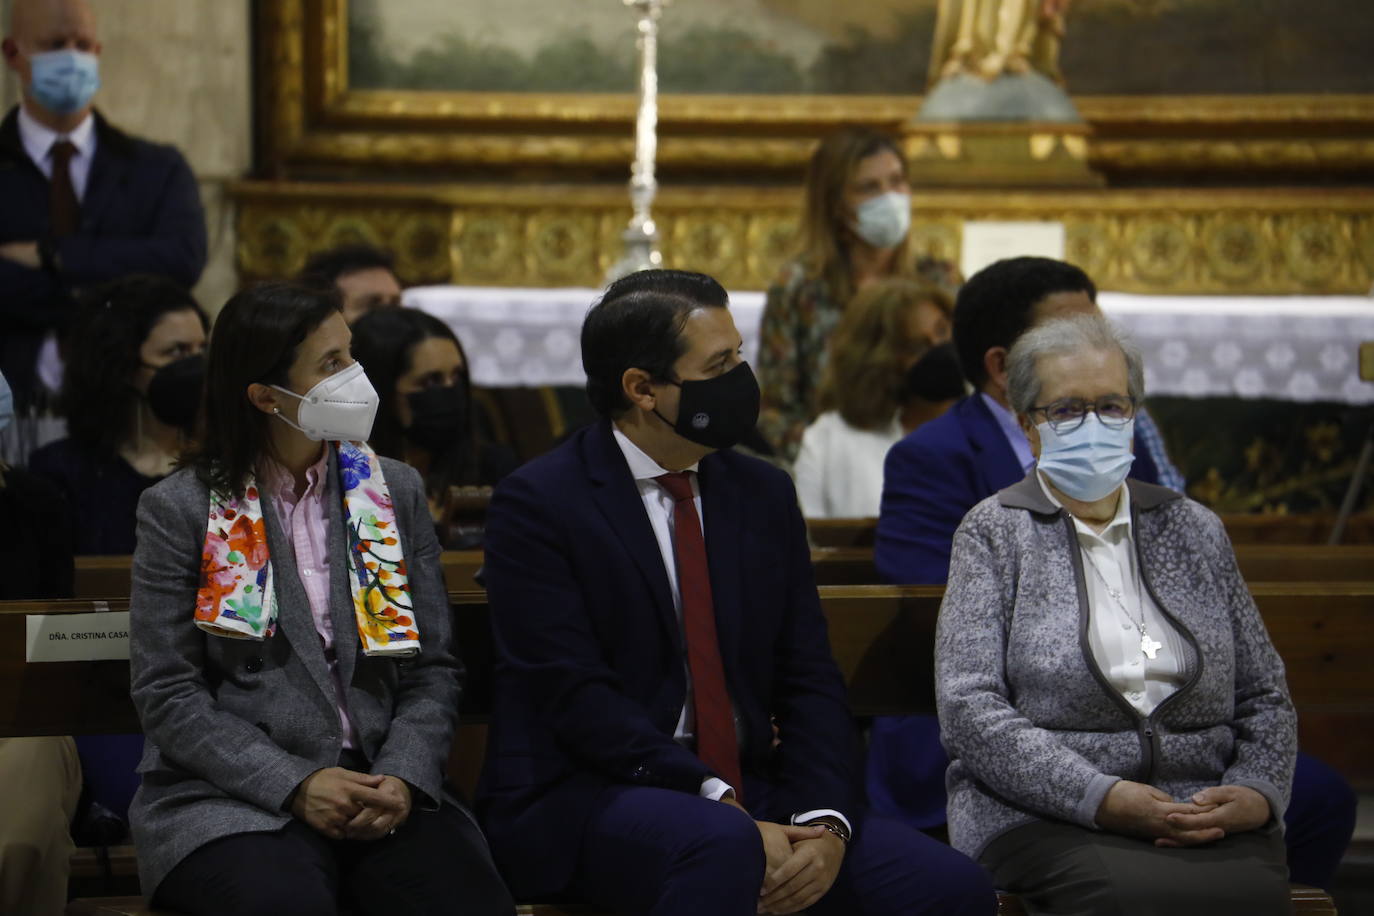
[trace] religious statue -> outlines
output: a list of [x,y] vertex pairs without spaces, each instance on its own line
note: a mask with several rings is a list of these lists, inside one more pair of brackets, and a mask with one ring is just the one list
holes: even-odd
[[931,60],[930,83],[932,87],[945,77],[964,73],[989,82],[1004,74],[1019,75],[1033,69],[1061,86],[1064,82],[1059,66],[1059,55],[1066,13],[1070,0],[939,0],[938,15]]

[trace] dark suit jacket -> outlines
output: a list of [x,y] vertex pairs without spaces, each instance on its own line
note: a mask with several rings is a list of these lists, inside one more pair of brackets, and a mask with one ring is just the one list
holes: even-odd
[[[278,629],[270,639],[254,640],[210,636],[196,627],[193,619],[209,502],[208,489],[186,468],[145,491],[138,510],[138,543],[133,559],[130,628],[131,693],[147,738],[141,784],[129,811],[144,894],[150,897],[166,874],[190,852],[224,835],[280,829],[291,817],[285,805],[298,783],[317,769],[338,764],[342,743],[334,686],[304,587],[296,570],[291,538],[283,533],[269,504],[263,509],[278,604]],[[339,678],[346,692],[349,716],[372,772],[397,776],[412,785],[414,808],[437,805],[457,714],[462,669],[450,650],[451,618],[436,539],[421,481],[415,469],[383,457],[380,463],[393,500],[421,641],[420,655],[403,659],[364,656],[360,646],[347,576],[346,543],[336,459],[331,451],[325,495],[333,627]]]
[[72,517],[67,501],[60,489],[49,480],[21,468],[9,467],[0,462],[0,518],[23,523],[25,536],[10,539],[0,554],[0,600],[69,598],[73,595],[74,573]]
[[[198,280],[207,258],[206,225],[194,175],[177,149],[138,139],[119,131],[95,113],[96,151],[81,206],[79,230],[56,246],[61,269],[56,275],[0,259],[0,327],[27,338],[25,347],[5,347],[6,358],[0,369],[22,395],[26,391],[40,334],[64,320],[74,293],[82,288],[131,273],[151,273],[167,276],[190,287]],[[21,144],[16,106],[0,125],[0,242],[35,241],[49,232],[49,182],[28,156]]]
[[[953,536],[965,514],[984,499],[1023,479],[1026,475],[995,417],[977,393],[958,401],[946,414],[921,426],[893,446],[885,460],[883,493],[875,544],[875,561],[881,578],[891,583],[943,585],[947,578]],[[1159,483],[1159,473],[1144,444],[1137,438],[1130,477],[1151,484]]]
[[[495,708],[478,808],[498,863],[517,896],[550,894],[564,889],[579,859],[582,830],[604,786],[644,786],[695,794],[710,773],[697,756],[672,738],[685,699],[684,650],[664,565],[640,494],[606,421],[576,433],[558,449],[516,471],[498,486],[487,518],[485,570],[497,659]],[[730,693],[744,729],[741,750],[746,805],[753,786],[771,785],[769,810],[756,815],[784,821],[791,814],[828,806],[854,817],[854,739],[841,676],[833,660],[811,570],[803,522],[789,477],[764,462],[728,451],[708,455],[699,465],[703,520],[719,639]],[[776,717],[782,744],[774,751],[770,715]]]

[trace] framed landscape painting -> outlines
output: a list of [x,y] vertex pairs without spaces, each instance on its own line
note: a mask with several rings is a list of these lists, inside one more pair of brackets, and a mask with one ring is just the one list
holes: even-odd
[[[629,157],[638,73],[634,10],[617,0],[257,0],[262,159],[271,174],[310,174],[389,164],[476,173],[531,168],[553,174],[622,171]],[[1331,136],[1367,130],[1374,108],[1374,70],[1367,62],[1374,43],[1374,3],[1333,0],[1072,0],[1060,59],[1070,92],[1087,122],[1104,138],[1181,134],[1222,137]],[[665,4],[660,24],[661,165],[684,172],[797,172],[815,138],[842,123],[865,123],[897,131],[920,107],[937,19],[961,0],[676,0]]]
[[[1374,7],[1345,0],[1076,0],[1068,8],[1063,65],[1071,90],[1079,95],[1374,92],[1374,69],[1367,64],[1374,41]],[[554,93],[626,93],[636,88],[635,17],[620,0],[352,0],[347,9],[349,86],[358,89]],[[679,0],[665,5],[660,28],[660,86],[668,94],[912,95],[923,92],[939,0]]]

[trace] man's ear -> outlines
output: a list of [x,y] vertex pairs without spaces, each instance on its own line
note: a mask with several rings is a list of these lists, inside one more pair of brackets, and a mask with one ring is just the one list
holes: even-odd
[[647,412],[653,409],[656,405],[656,396],[653,390],[653,385],[650,375],[644,370],[636,368],[629,368],[622,374],[622,393],[630,404]]
[[17,72],[19,68],[17,59],[19,54],[19,50],[17,44],[13,38],[4,38],[0,43],[0,49],[6,62],[9,67]]
[[280,393],[270,386],[259,383],[252,383],[247,386],[246,393],[249,402],[259,410],[267,414],[274,414],[281,405],[281,398]]
[[983,358],[984,366],[987,377],[999,391],[1005,392],[1007,387],[1007,373],[1006,364],[1008,349],[1004,347],[993,347],[986,351]]
[[1031,447],[1032,453],[1037,460],[1039,459],[1041,450],[1041,442],[1040,433],[1036,426],[1032,423],[1027,415],[1017,414],[1017,420]]

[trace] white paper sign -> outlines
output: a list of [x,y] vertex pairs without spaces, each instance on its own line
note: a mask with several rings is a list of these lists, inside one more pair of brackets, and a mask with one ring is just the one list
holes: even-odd
[[960,268],[965,278],[1000,259],[1022,256],[1037,256],[1063,260],[1065,248],[1065,231],[1063,223],[1048,221],[970,221],[963,224]]
[[26,661],[30,663],[129,659],[129,612],[119,612],[64,614],[31,614],[26,616]]

